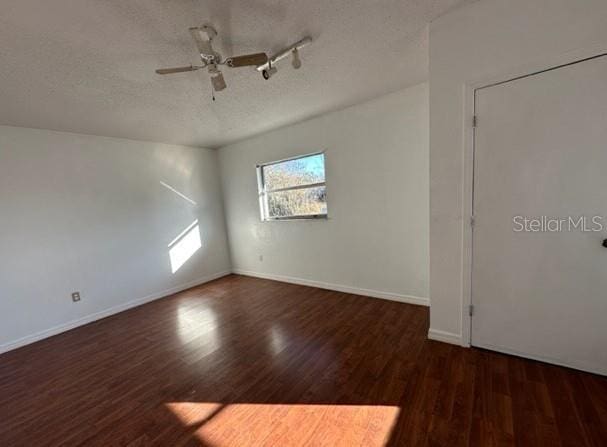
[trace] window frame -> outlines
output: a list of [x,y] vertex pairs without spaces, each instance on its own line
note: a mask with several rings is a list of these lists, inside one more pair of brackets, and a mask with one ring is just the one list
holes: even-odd
[[[258,187],[258,195],[261,221],[306,220],[328,219],[328,206],[326,213],[322,214],[297,215],[289,216],[272,217],[269,215],[268,200],[269,194],[286,191],[308,189],[324,186],[326,195],[326,151],[322,151],[314,152],[269,162],[257,164],[256,166]],[[323,155],[324,178],[325,182],[320,182],[298,186],[294,186],[269,190],[265,188],[264,171],[265,167],[295,160],[301,159],[318,155]]]

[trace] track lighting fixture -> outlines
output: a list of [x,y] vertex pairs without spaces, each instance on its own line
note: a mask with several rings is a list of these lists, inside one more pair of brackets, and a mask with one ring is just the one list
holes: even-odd
[[277,69],[276,66],[275,66],[270,63],[269,63],[266,69],[262,70],[262,75],[265,80],[267,80],[276,73],[277,73]]
[[301,60],[299,56],[299,53],[297,48],[294,48],[292,52],[292,65],[294,69],[298,69],[300,68],[302,64]]

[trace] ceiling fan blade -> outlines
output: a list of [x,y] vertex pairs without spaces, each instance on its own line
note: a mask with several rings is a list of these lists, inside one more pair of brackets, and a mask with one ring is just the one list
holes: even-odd
[[198,50],[201,55],[214,55],[214,51],[211,46],[212,39],[218,34],[213,27],[209,26],[204,26],[202,27],[195,27],[189,28],[190,33],[196,44]]
[[229,67],[236,68],[234,67],[253,66],[257,66],[265,64],[268,62],[268,57],[266,53],[256,53],[254,54],[250,54],[239,56],[231,57],[226,59],[226,63]]
[[156,72],[157,74],[164,75],[169,74],[186,72],[195,71],[201,68],[202,67],[195,66],[189,65],[191,66],[177,67],[173,68],[157,69]]

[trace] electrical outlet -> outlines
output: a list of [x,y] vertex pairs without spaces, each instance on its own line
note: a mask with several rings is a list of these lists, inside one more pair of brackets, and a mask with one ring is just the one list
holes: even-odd
[[263,255],[260,254],[259,257],[259,261],[262,262],[263,262]]
[[81,292],[75,292],[70,296],[72,296],[72,300],[73,302],[77,302],[81,300],[80,293]]

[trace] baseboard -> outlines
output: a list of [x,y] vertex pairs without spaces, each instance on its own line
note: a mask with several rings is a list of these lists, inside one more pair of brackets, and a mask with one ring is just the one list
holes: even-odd
[[473,347],[499,352],[505,354],[529,359],[541,362],[560,366],[586,372],[603,376],[607,376],[607,369],[601,368],[596,365],[592,364],[573,362],[565,362],[559,359],[543,356],[539,356],[490,344],[480,343],[475,343]]
[[280,275],[262,273],[238,269],[232,269],[233,273],[242,275],[301,285],[314,287],[347,293],[383,299],[405,303],[426,306],[430,305],[428,298],[417,297],[389,292],[385,292],[348,286],[335,284],[312,280]]
[[430,328],[428,334],[428,338],[432,340],[443,342],[460,346],[468,347],[470,344],[462,342],[462,335]]
[[35,342],[101,319],[150,302],[182,291],[194,287],[230,274],[232,271],[224,271],[218,273],[206,276],[175,287],[124,303],[86,316],[18,339],[4,344],[0,345],[0,354],[4,353]]

